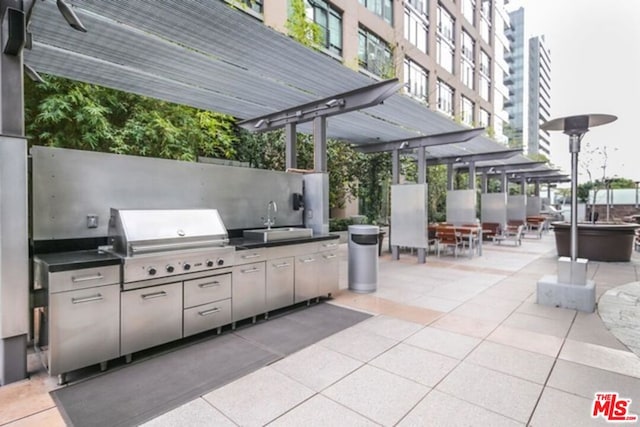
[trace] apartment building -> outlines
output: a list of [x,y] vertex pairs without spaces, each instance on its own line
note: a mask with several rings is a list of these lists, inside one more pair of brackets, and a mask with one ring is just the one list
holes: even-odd
[[522,7],[509,13],[511,26],[505,31],[510,42],[510,53],[505,57],[511,68],[505,83],[509,90],[509,100],[506,108],[510,118],[508,135],[514,144],[521,144],[525,154],[543,154],[550,157],[550,133],[541,130],[539,126],[550,118],[551,98],[551,69],[550,50],[546,47],[544,36],[528,37],[526,30],[525,11]]
[[[502,130],[509,118],[504,106],[509,91],[504,84],[504,77],[509,69],[504,56],[509,44],[503,31],[509,26],[503,0],[304,0],[307,19],[316,23],[322,31],[322,51],[348,66],[376,78],[398,77],[405,83],[405,92],[426,106],[468,126],[484,126],[496,140],[507,142]],[[283,33],[287,32],[286,24],[292,1],[256,1],[244,0],[249,10],[267,25]]]

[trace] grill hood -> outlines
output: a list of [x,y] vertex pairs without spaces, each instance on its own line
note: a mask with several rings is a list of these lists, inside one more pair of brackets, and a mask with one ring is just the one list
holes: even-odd
[[227,231],[216,209],[145,210],[117,209],[112,208],[109,223],[109,241],[116,253],[130,257],[139,254],[175,250],[213,247],[226,245],[229,241]]

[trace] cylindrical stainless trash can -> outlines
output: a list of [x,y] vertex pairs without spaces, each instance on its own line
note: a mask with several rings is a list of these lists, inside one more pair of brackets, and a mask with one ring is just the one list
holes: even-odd
[[362,293],[366,293],[375,292],[377,288],[378,264],[378,249],[379,227],[370,225],[351,225],[348,229],[348,288],[352,291]]

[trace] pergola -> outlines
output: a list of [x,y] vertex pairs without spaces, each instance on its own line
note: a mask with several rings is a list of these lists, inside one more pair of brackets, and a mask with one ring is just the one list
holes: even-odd
[[[27,157],[24,127],[23,70],[33,78],[45,73],[125,91],[198,108],[226,113],[241,119],[263,118],[289,110],[313,103],[340,110],[340,95],[378,84],[374,79],[350,69],[321,53],[305,47],[262,24],[255,17],[230,7],[223,0],[146,0],[124,1],[84,0],[0,0],[2,47],[0,64],[0,385],[21,379],[26,371],[26,338],[28,330],[29,280]],[[503,147],[457,124],[447,117],[432,111],[419,101],[399,93],[396,86],[392,93],[384,92],[383,103],[372,102],[366,110],[355,109],[327,118],[290,124],[289,135],[295,130],[318,135],[317,142],[329,137],[356,144],[363,149],[380,143],[440,138],[450,145],[417,146],[419,158],[429,162],[430,158],[453,163],[464,156],[500,151]],[[323,171],[325,166],[322,159],[317,159],[316,170]]]

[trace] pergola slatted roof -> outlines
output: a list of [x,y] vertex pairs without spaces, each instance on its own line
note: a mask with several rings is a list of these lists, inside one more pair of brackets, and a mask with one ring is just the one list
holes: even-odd
[[[73,31],[62,18],[52,0],[35,2],[30,27],[33,37],[33,49],[25,51],[25,63],[38,71],[113,88],[202,109],[223,112],[240,119],[264,116],[341,93],[363,88],[377,82],[371,78],[348,68],[326,55],[303,46],[286,36],[262,24],[259,20],[230,6],[221,0],[147,0],[125,1],[69,0],[88,33]],[[470,130],[408,96],[396,93],[377,106],[331,117],[327,122],[326,136],[361,145]],[[427,164],[455,163],[457,158],[478,161],[493,158],[504,158],[513,155],[507,147],[485,137],[479,136],[465,141],[426,147]],[[312,133],[311,122],[297,125],[298,132]]]
[[[38,71],[204,109],[223,112],[245,120],[373,84],[376,80],[348,68],[326,55],[307,48],[220,0],[146,0],[124,1],[82,0],[69,1],[87,29],[87,33],[74,32],[61,17],[52,0],[35,2],[30,27],[34,39],[33,49],[25,52],[25,62]],[[327,136],[359,144],[365,144],[462,130],[467,129],[441,114],[430,110],[423,104],[405,95],[395,94],[378,106],[333,117],[327,123]],[[479,143],[475,140],[459,144],[458,152],[477,151],[475,147],[490,147],[487,151],[494,151],[502,145],[488,140]],[[312,129],[310,123],[298,126],[298,131],[310,133]],[[439,153],[434,149],[434,157],[447,157],[448,153]]]

